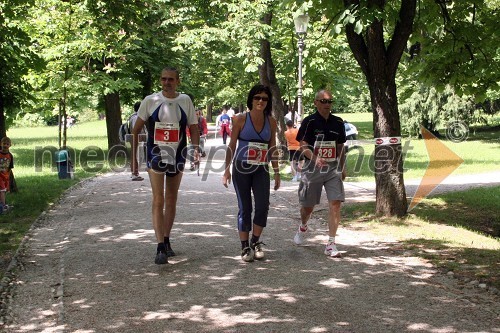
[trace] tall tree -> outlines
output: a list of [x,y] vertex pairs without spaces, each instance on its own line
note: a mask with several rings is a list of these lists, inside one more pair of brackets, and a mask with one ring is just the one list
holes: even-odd
[[31,51],[29,47],[32,43],[32,38],[23,27],[23,23],[25,12],[33,5],[32,1],[10,0],[8,1],[0,1],[0,137],[6,136],[7,129],[9,122],[7,118],[7,114],[11,115],[10,121],[12,122],[17,110],[24,100],[29,99],[30,84],[24,77],[28,73],[29,69],[38,70],[42,69],[44,64],[40,57],[36,53]]
[[[366,78],[369,89],[373,114],[374,132],[375,138],[388,137],[401,137],[401,129],[397,98],[396,81],[396,75],[399,63],[407,42],[411,34],[416,11],[416,0],[401,0],[398,14],[394,22],[390,22],[386,12],[388,5],[386,0],[370,0],[361,2],[360,0],[344,0],[346,24],[346,36],[354,56]],[[402,144],[376,145],[374,154],[376,189],[376,212],[381,215],[402,216],[407,213],[407,201],[403,175],[403,167]],[[388,37],[388,29],[384,25],[393,23],[392,36]],[[367,22],[364,28],[361,22]]]
[[[268,38],[267,38],[260,41],[261,49],[261,56],[264,62],[259,67],[259,74],[261,83],[269,87],[272,93],[273,103],[273,114],[276,119],[284,119],[285,111],[285,107],[283,102],[282,93],[278,82],[276,78],[276,73],[271,50],[271,44]],[[284,121],[278,121],[278,129],[277,133],[278,137],[278,142],[281,146],[286,147],[286,140],[284,134],[285,130],[286,130]],[[271,26],[273,14],[270,12],[265,14],[263,20],[264,24]]]

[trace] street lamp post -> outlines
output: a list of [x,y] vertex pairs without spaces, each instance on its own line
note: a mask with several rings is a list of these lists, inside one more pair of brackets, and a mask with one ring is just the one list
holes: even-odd
[[298,68],[298,86],[297,97],[298,105],[297,109],[298,115],[298,119],[302,119],[303,112],[302,93],[303,82],[302,75],[302,69],[303,65],[302,64],[303,52],[305,48],[305,43],[304,39],[307,33],[307,27],[309,20],[309,16],[305,14],[298,16],[294,18],[295,30],[298,36],[298,43],[297,41],[299,61]]

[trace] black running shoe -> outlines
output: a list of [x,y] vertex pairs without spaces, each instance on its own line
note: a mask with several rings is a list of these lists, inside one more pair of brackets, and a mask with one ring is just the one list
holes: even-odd
[[166,253],[161,251],[158,251],[155,258],[155,264],[160,265],[169,263],[168,262],[168,257]]
[[167,246],[166,244],[166,253],[168,257],[172,257],[176,255],[172,248],[171,247],[169,243]]

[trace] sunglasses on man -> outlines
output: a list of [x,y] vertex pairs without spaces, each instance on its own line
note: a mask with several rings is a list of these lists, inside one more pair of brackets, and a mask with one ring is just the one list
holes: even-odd
[[333,102],[333,100],[331,99],[318,99],[320,100],[316,100],[318,101],[322,104],[332,104]]

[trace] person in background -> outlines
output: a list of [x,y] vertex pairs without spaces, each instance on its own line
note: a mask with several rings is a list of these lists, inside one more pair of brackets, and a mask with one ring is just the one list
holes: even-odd
[[357,138],[358,131],[356,127],[351,122],[350,124],[347,120],[343,120],[346,134],[346,139],[349,140],[356,140]]
[[290,120],[292,121],[294,125],[297,124],[298,116],[296,111],[295,116],[292,115],[292,111],[290,108],[288,112],[284,117],[285,121],[285,125],[287,121]]
[[155,260],[156,264],[168,264],[168,256],[175,255],[170,243],[170,236],[175,218],[178,193],[186,160],[187,146],[186,127],[189,127],[192,143],[195,149],[195,160],[199,159],[198,154],[199,137],[198,124],[192,100],[188,95],[177,92],[177,88],[180,84],[180,78],[178,70],[168,66],[161,71],[160,81],[162,90],[146,97],[141,103],[138,112],[138,117],[132,132],[133,136],[132,160],[133,166],[133,172],[137,172],[138,166],[136,156],[139,134],[145,123],[148,131],[147,144],[147,169],[149,176],[153,195],[152,206],[152,218],[157,244],[157,250]]
[[340,253],[336,246],[335,238],[340,222],[341,216],[340,212],[341,204],[345,199],[343,181],[346,177],[344,145],[346,141],[345,129],[342,119],[331,114],[333,100],[331,92],[327,90],[321,90],[316,93],[314,104],[317,111],[303,120],[297,135],[297,139],[301,145],[302,154],[305,160],[298,191],[300,206],[300,213],[301,223],[294,237],[294,242],[298,245],[302,244],[309,228],[307,224],[311,216],[315,205],[319,204],[323,187],[325,188],[329,205],[328,225],[329,229],[328,233],[329,237],[324,252],[327,256],[340,257]]
[[223,139],[223,144],[226,145],[227,140],[228,136],[231,136],[231,128],[230,130],[231,122],[231,118],[227,113],[227,109],[228,108],[224,107],[221,114],[219,121],[219,125],[220,129],[219,131]]
[[300,143],[296,140],[298,129],[294,127],[294,124],[292,120],[287,120],[286,125],[287,125],[287,129],[284,134],[287,141],[287,145],[289,154],[289,158],[292,176],[292,181],[298,181],[300,178],[300,171],[299,164],[301,152],[300,149]]
[[[208,132],[208,128],[207,123],[205,117],[204,117],[201,109],[197,109],[196,114],[198,122],[198,128],[200,135],[199,148],[199,152],[201,157],[205,157],[206,153],[204,149],[204,146]],[[190,166],[190,170],[193,171],[196,169],[196,164],[194,160],[193,147],[194,146],[190,145],[190,152],[188,153],[190,160],[191,164]],[[189,139],[190,139],[190,133],[188,129],[187,130],[187,134]]]
[[14,167],[14,160],[13,156],[10,152],[10,148],[12,143],[10,137],[3,137],[0,142],[1,147],[0,154],[0,214],[6,213],[10,207],[6,203],[6,193],[10,191],[10,176],[11,172]]
[[[137,113],[139,109],[141,102],[136,102],[134,105],[134,113],[129,117],[128,121],[128,125],[131,130],[133,129],[137,120],[138,115]],[[133,166],[131,163],[131,174],[132,172],[131,179],[133,181],[143,181],[144,179],[143,177],[139,175],[139,169],[135,170],[135,174],[133,170]],[[143,127],[139,133],[140,136],[144,136],[148,133],[147,132],[146,126],[143,126]],[[146,154],[146,147],[144,146],[141,152],[144,157]],[[140,156],[137,157],[140,158]]]
[[[223,185],[227,188],[232,179],[238,201],[238,229],[241,246],[241,259],[246,262],[263,259],[265,255],[263,248],[264,243],[260,240],[263,230],[266,226],[270,202],[270,186],[269,163],[270,159],[274,173],[274,189],[277,190],[280,186],[280,178],[278,162],[278,153],[276,149],[276,134],[277,124],[275,119],[271,116],[272,104],[272,95],[269,87],[258,84],[251,88],[247,100],[247,105],[250,111],[235,116],[233,126],[230,143],[226,151],[225,162],[225,171],[222,179]],[[252,203],[252,192],[254,201],[254,210]],[[253,236],[249,239],[250,230]],[[232,163],[232,178],[230,168]],[[252,220],[252,210],[254,215]]]

